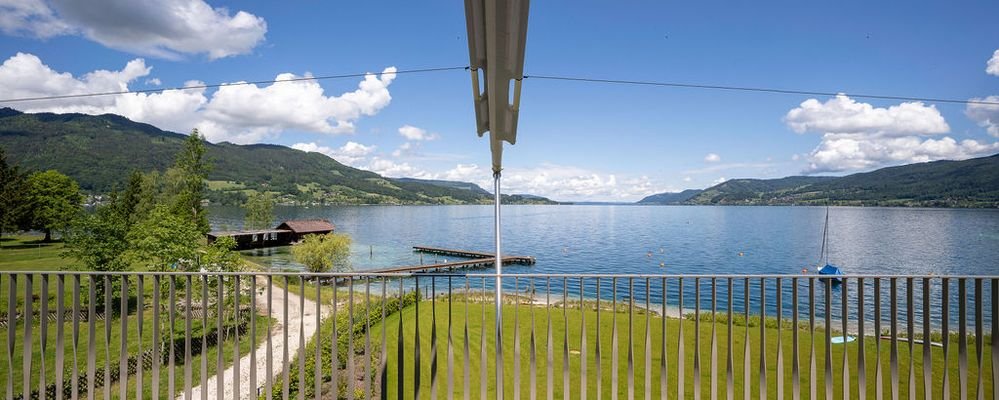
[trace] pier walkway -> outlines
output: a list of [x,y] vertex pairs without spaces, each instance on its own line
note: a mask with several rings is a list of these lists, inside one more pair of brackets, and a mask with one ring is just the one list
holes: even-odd
[[[490,267],[495,264],[495,255],[490,253],[423,246],[413,246],[414,251],[444,256],[470,258],[469,260],[464,260],[441,263],[391,267],[369,270],[365,270],[366,273],[394,273],[417,272],[446,272],[460,269]],[[527,265],[533,265],[536,261],[534,257],[528,256],[518,256],[513,255],[501,257],[504,265],[514,264]]]

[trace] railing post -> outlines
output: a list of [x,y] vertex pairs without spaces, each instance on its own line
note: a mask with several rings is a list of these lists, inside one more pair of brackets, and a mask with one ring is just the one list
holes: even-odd
[[33,301],[33,274],[25,274],[24,328],[23,351],[22,365],[23,369],[23,381],[22,392],[29,393],[31,389],[31,378],[33,351],[32,350],[33,342],[32,321],[33,311],[32,307]]
[[[883,376],[881,356],[881,337],[882,333],[881,328],[881,308],[882,304],[881,293],[881,279],[876,277],[874,280],[874,285],[873,289],[874,293],[874,320],[875,342],[875,399],[880,400],[883,398]],[[944,350],[946,354],[946,344]]]
[[[17,311],[16,307],[17,303],[16,293],[17,289],[16,280],[16,274],[11,273],[8,277],[8,307],[7,316],[8,314],[7,339],[7,374],[6,399],[14,399],[14,359],[17,319]],[[93,340],[93,334],[89,337]],[[94,354],[92,352],[87,354]]]
[[794,277],[792,280],[792,343],[793,346],[792,351],[792,400],[800,400],[800,380],[799,345],[799,319],[798,278]]
[[[947,278],[943,278],[941,284],[942,312],[942,316],[941,320],[942,324],[942,357],[945,364],[949,359],[950,339],[949,322],[950,316],[949,310],[950,304],[950,280]],[[944,368],[942,382],[942,400],[950,400],[950,379],[949,368]]]
[[[849,333],[849,328],[848,324],[849,318],[849,307],[848,294],[849,282],[848,278],[843,278],[840,285],[841,289],[841,320],[843,344],[842,361],[842,381],[843,399],[848,400],[850,397],[851,386],[850,385],[849,355],[847,348]],[[857,371],[862,375],[864,371]]]
[[766,295],[765,278],[760,278],[760,352],[759,365],[759,391],[760,399],[768,398],[767,377],[767,358],[766,335]]
[[924,278],[922,283],[923,289],[922,297],[923,327],[923,350],[922,354],[923,368],[923,381],[924,399],[931,400],[933,391],[932,378],[933,373],[931,353],[930,349],[931,347],[930,306],[931,297],[930,294],[930,286],[931,282],[930,278]]
[[[866,334],[865,329],[865,311],[864,304],[865,300],[864,283],[864,278],[857,278],[857,297],[858,339],[858,359],[857,363],[858,377],[858,399],[865,400],[867,396],[866,389],[866,365],[865,367],[866,349],[864,343]],[[873,340],[879,340],[876,335]]]
[[[993,395],[999,384],[999,321],[991,314],[999,307],[999,280],[993,277],[940,277],[907,275],[880,278],[863,276],[843,276],[840,285],[825,277],[780,277],[775,275],[735,276],[732,275],[701,275],[683,278],[671,275],[612,275],[603,277],[612,282],[612,316],[606,316],[607,310],[602,310],[601,277],[596,277],[596,301],[597,324],[612,322],[611,343],[611,387],[613,399],[624,393],[629,399],[636,397],[636,375],[641,373],[642,363],[635,358],[643,356],[636,353],[637,340],[635,325],[643,322],[635,318],[641,318],[643,311],[636,302],[636,290],[641,297],[641,288],[635,288],[635,279],[645,279],[644,382],[637,382],[637,385],[644,388],[644,399],[651,399],[653,397],[653,339],[652,307],[654,302],[653,279],[662,279],[662,358],[659,373],[661,398],[671,397],[667,391],[669,379],[677,379],[676,398],[698,398],[709,393],[712,399],[721,397],[719,390],[719,351],[725,350],[726,398],[735,398],[733,343],[740,339],[734,339],[733,317],[738,317],[733,302],[736,279],[745,279],[745,298],[743,305],[747,322],[752,312],[758,312],[760,327],[745,327],[744,382],[742,382],[747,396],[768,398],[773,391],[777,398],[783,397],[785,382],[792,390],[790,398],[799,399],[802,378],[799,364],[800,341],[811,335],[809,388],[813,396],[823,387],[827,396],[836,389],[841,389],[843,399],[855,396],[864,399],[873,396],[882,397],[882,385],[891,388],[890,398],[912,398],[922,389],[924,399],[934,398],[934,391],[939,390],[943,398],[964,397],[986,398],[991,388]],[[239,283],[243,276],[251,276],[253,290],[249,293],[249,300],[256,307],[256,275],[211,273],[210,274],[87,273],[84,279],[89,279],[89,310],[80,310],[87,295],[81,297],[81,274],[65,274],[60,272],[0,274],[0,279],[7,279],[7,376],[15,375],[13,380],[8,378],[7,390],[12,399],[19,395],[55,399],[85,397],[89,399],[102,396],[129,397],[129,391],[137,398],[147,396],[147,380],[151,380],[152,398],[159,397],[159,367],[170,369],[163,372],[168,382],[170,400],[175,398],[175,370],[183,370],[182,399],[191,396],[200,379],[200,389],[194,397],[213,397],[207,392],[209,349],[219,351],[210,357],[216,358],[214,374],[217,380],[211,389],[216,397],[224,396],[223,392],[235,393],[247,387],[237,387],[240,383],[239,368],[242,354],[237,350],[240,344],[239,336],[245,336],[245,333],[233,332],[232,329],[240,329],[241,315],[241,285]],[[585,294],[586,280],[594,277],[590,275],[530,275],[532,298],[535,278],[547,280],[545,299],[547,323],[547,397],[553,397],[557,385],[564,399],[593,396],[593,389],[584,387],[593,377],[586,375],[594,367],[587,364],[588,339],[593,332],[588,332],[586,312],[592,311]],[[370,329],[378,324],[371,315],[380,311],[372,309],[371,279],[382,279],[382,355],[387,351],[386,331],[394,328],[384,326],[386,313],[400,312],[401,316],[405,288],[403,279],[399,280],[399,310],[385,310],[388,303],[386,291],[388,277],[378,274],[343,275],[349,284],[347,312],[350,315],[344,317],[348,324],[349,338],[337,338],[335,328],[333,337],[334,344],[340,339],[349,345],[348,360],[337,360],[335,345],[333,357],[333,377],[335,396],[343,395],[338,388],[344,383],[336,374],[347,375],[348,396],[361,392],[361,382],[366,399],[375,395],[374,380],[379,379],[382,391],[379,392],[384,399],[388,388],[387,357],[379,359],[380,365],[375,365],[371,354],[379,349],[373,347]],[[409,334],[404,337],[403,322],[401,317],[399,323],[399,355],[392,368],[399,368],[399,397],[425,396],[422,384],[429,384],[431,397],[452,398],[455,390],[453,374],[458,372],[454,369],[454,349],[452,348],[452,307],[451,276],[448,276],[447,395],[438,392],[439,364],[437,343],[436,276],[421,276],[430,279],[430,362],[422,355],[420,342],[426,343],[419,332],[427,327],[420,327],[420,310],[417,308],[415,316],[408,313],[406,324],[416,322],[416,336]],[[289,311],[301,314],[303,318],[296,322],[299,333],[290,339],[298,339],[298,350],[289,345],[287,340],[278,346],[283,346],[284,361],[281,365],[282,369],[273,374],[270,333],[268,339],[267,392],[268,399],[277,394],[271,392],[271,379],[275,377],[284,385],[280,397],[291,398],[293,393],[303,399],[307,390],[313,390],[318,397],[329,396],[322,369],[315,369],[315,388],[303,388],[305,369],[303,367],[312,358],[316,367],[322,368],[321,360],[331,355],[319,355],[323,351],[317,347],[315,354],[306,354],[304,345],[310,337],[305,336],[304,324],[305,301],[295,304],[290,311],[290,283],[301,285],[294,295],[304,296],[307,281],[303,275],[267,274],[260,277],[268,280],[268,315],[271,315],[271,300],[281,302],[281,294],[275,299],[270,287],[274,275],[285,281],[284,304],[277,305],[284,308],[283,319],[286,327],[291,320]],[[463,389],[466,398],[471,398],[470,375],[476,372],[470,368],[470,326],[478,323],[488,327],[489,297],[487,285],[491,282],[491,276],[482,276],[482,292],[471,293],[470,280],[466,277],[465,351],[466,351]],[[511,305],[516,312],[512,323],[514,334],[514,398],[524,397],[519,385],[523,377],[520,356],[524,353],[521,348],[519,311],[528,312],[521,303],[519,277],[514,277],[515,303]],[[553,321],[552,279],[562,279],[562,322],[558,329],[564,329],[561,347],[561,386],[556,383],[554,325],[559,322]],[[486,369],[494,367],[505,375],[504,365],[499,360],[488,360],[488,335],[480,335],[481,397],[488,397],[488,390],[498,390],[488,379],[492,372]],[[668,334],[668,279],[677,279],[678,285],[678,309],[680,310],[680,319],[676,321],[678,330],[675,344]],[[575,329],[568,317],[569,309],[578,300],[569,293],[568,282],[576,284],[578,278],[580,324],[579,354],[571,349],[569,329]],[[683,279],[693,279],[694,308],[691,322],[694,336],[691,340],[693,347],[687,346],[685,332],[686,321],[683,318],[684,298]],[[534,313],[536,307],[531,307],[530,387],[522,389],[530,392],[530,399],[535,400],[537,390],[541,389],[537,382],[537,348]],[[792,331],[789,334],[794,353],[790,354],[793,360],[788,377],[785,373],[782,344],[789,344],[781,336],[785,332],[782,319],[786,308],[783,301],[788,300],[788,306],[792,307]],[[890,330],[890,354],[886,354],[890,365],[890,382],[883,382],[880,336],[883,327],[887,333]],[[601,342],[601,330],[596,331],[597,398],[604,395],[601,390],[608,383],[603,381],[602,356],[606,350]],[[775,280],[777,330],[767,326],[768,300],[767,280]],[[708,316],[702,314],[701,280],[710,280],[710,338],[703,324],[709,321]],[[868,307],[865,293],[870,290],[866,285],[873,279],[873,318],[874,338],[868,337],[866,314]],[[317,281],[315,315],[317,326],[323,321],[324,288]],[[856,343],[833,346],[834,334],[832,325],[839,322],[844,340],[851,340],[850,331],[855,331]],[[144,308],[147,304],[145,296],[146,279],[152,281],[152,321],[145,321]],[[718,310],[719,279],[728,281],[727,310]],[[690,361],[685,354],[694,351],[690,356],[694,360],[692,377],[695,380],[689,395],[684,384],[688,377],[684,362]],[[808,310],[799,304],[799,279],[808,279]],[[958,355],[951,359],[950,349],[954,344],[949,335],[953,329],[953,322],[949,320],[956,310]],[[353,279],[364,279],[364,294],[358,290],[358,296],[365,296],[363,310],[355,302]],[[817,382],[818,369],[815,365],[823,355],[816,353],[815,347],[824,341],[824,380]],[[470,324],[467,304],[477,297],[482,307],[480,316],[472,316],[475,322]],[[933,339],[938,332],[943,336],[942,360],[934,360]],[[868,357],[874,356],[872,396],[868,396],[866,364],[872,362]],[[79,348],[81,322],[90,326],[87,349]],[[72,323],[72,361],[69,361],[65,353],[68,349],[64,330]],[[230,382],[225,379],[230,374],[224,372],[229,360],[224,360],[221,351],[228,351],[232,345],[233,353],[230,367],[233,371]],[[152,374],[144,369],[142,355],[148,350],[153,355]],[[581,362],[576,370],[581,374],[577,386],[571,386],[572,363]],[[768,378],[768,363],[775,360],[767,357],[776,356],[777,376]],[[168,325],[161,333],[160,306],[165,313],[169,305]],[[882,296],[890,296],[885,302],[890,304],[887,320],[882,321]],[[251,354],[250,386],[255,389],[255,355]],[[727,348],[720,349],[719,329],[727,329]],[[152,329],[152,345],[150,348],[149,342],[132,343],[132,340],[144,340],[145,330]],[[250,313],[250,338],[255,339],[255,310]],[[955,369],[960,381],[951,386],[948,367]],[[710,354],[700,354],[702,340],[710,340]],[[791,279],[790,300],[782,291],[785,279]],[[298,386],[293,381],[296,377],[289,375],[292,363],[298,364]],[[77,354],[87,357],[86,366],[78,371]],[[677,345],[675,358],[667,359],[667,346]],[[807,312],[808,319],[807,333],[799,323],[803,317],[800,312]],[[626,334],[617,330],[626,328],[617,325],[628,323],[626,344],[617,334]],[[857,350],[857,361],[852,367],[847,351]],[[404,369],[402,360],[408,356],[415,364],[411,369]],[[957,280],[958,290],[954,299],[951,298],[951,280]],[[72,322],[66,314],[70,302],[68,289],[72,291]],[[719,320],[719,311],[725,312],[728,318],[724,323],[727,327],[717,325],[723,322]],[[65,275],[73,276],[72,289],[65,287]],[[98,310],[102,311],[103,333],[98,330]],[[890,287],[882,293],[881,279],[889,279]],[[169,282],[169,299],[160,299],[161,289],[165,291]],[[938,295],[933,289],[935,279],[940,279],[941,287]],[[235,305],[233,317],[226,314],[228,303]],[[364,329],[363,359],[361,343],[354,342],[361,339],[358,331]],[[226,294],[228,285],[236,281],[231,298]],[[622,290],[628,291],[620,294],[628,299],[618,299],[618,283],[622,283]],[[917,383],[915,369],[921,369],[922,386]],[[820,286],[822,297],[816,301],[816,281]],[[49,297],[51,290],[57,290],[53,306]],[[755,334],[751,329],[759,329],[757,341],[748,341]],[[842,369],[834,371],[832,364],[842,361]],[[769,389],[770,378],[777,383],[776,391]],[[426,307],[425,299],[418,298],[417,307]],[[200,374],[195,377],[192,373],[192,367],[197,369],[200,361]],[[372,367],[378,368],[378,377],[369,374]],[[627,358],[627,366],[619,366],[620,358]],[[346,361],[348,369],[338,368],[340,361]],[[816,318],[823,331],[816,335]],[[754,349],[760,352],[758,360],[751,357]],[[865,343],[872,345],[874,353],[866,351]],[[752,294],[759,278],[759,294]],[[676,369],[676,377],[670,378],[669,369]],[[834,382],[835,373],[841,374],[841,382]],[[772,343],[767,343],[767,336],[779,346],[775,350]],[[702,380],[710,377],[709,385],[702,386]],[[418,281],[414,291],[415,295],[420,296]],[[337,297],[336,285],[333,291],[334,305]],[[623,283],[617,279],[627,279],[627,288],[624,288]],[[899,280],[904,280],[905,288],[898,287]],[[52,333],[50,318],[57,326]],[[851,311],[850,301],[855,301],[856,308]],[[976,365],[968,366],[969,356]],[[176,294],[177,285],[182,285],[181,292]],[[217,282],[218,286],[212,290],[209,285]],[[201,325],[202,333],[192,330]],[[363,371],[363,378],[352,374]],[[573,361],[572,353],[578,355],[578,361]],[[138,295],[132,304],[131,293]],[[968,302],[973,302],[970,316]],[[834,300],[842,301],[840,305],[833,305]],[[935,296],[940,295],[940,303],[936,303]],[[99,349],[96,341],[104,340]],[[857,319],[855,325],[851,325],[851,318]],[[923,346],[922,351],[916,348],[917,343]],[[355,318],[363,314],[363,322]],[[174,343],[183,343],[183,346],[174,347]],[[859,374],[854,378],[850,377],[851,372]],[[856,293],[850,293],[849,289],[855,287]],[[119,295],[118,304],[112,296]],[[174,329],[176,323],[183,332]],[[53,382],[57,393],[53,397]],[[216,316],[210,317],[209,312],[216,312]],[[217,338],[218,344],[208,342]],[[932,325],[939,318],[939,326]],[[54,334],[54,342],[47,334]],[[906,371],[899,371],[899,363]],[[55,314],[50,315],[50,309],[55,309]],[[938,305],[943,307],[938,311],[934,311]],[[24,370],[11,371],[12,367]],[[175,365],[175,360],[185,365]],[[915,335],[922,335],[922,342]],[[66,380],[65,389],[60,385]],[[840,312],[840,320],[834,314]],[[907,347],[899,350],[899,344]],[[844,353],[836,356],[836,350]],[[921,364],[915,364],[917,356]],[[423,373],[429,373],[430,381]],[[968,354],[969,350],[975,351],[973,355]],[[15,373],[24,373],[18,378]],[[415,354],[404,354],[415,350]],[[185,319],[182,323],[175,318]],[[114,339],[112,333],[120,336]],[[969,293],[969,285],[974,285]],[[834,294],[835,290],[840,290],[839,294]],[[421,367],[429,367],[426,372]],[[356,371],[353,364],[358,363]],[[98,356],[98,352],[107,352]]]
[[[49,299],[48,295],[49,277],[47,274],[40,275],[41,283],[41,291],[39,320],[40,328],[40,353],[39,386],[39,395],[41,400],[46,400],[46,363],[48,332],[48,303]],[[28,393],[28,388],[24,391]]]
[[[569,400],[571,391],[569,371],[570,367],[569,352],[569,326],[567,310],[568,306],[568,291],[567,286],[568,278],[563,277],[563,300],[562,304],[563,312],[563,327],[564,331],[563,340],[563,362],[562,366],[563,380],[563,400]],[[498,360],[497,370],[502,370],[502,365],[500,365]],[[498,384],[503,381],[497,380]]]

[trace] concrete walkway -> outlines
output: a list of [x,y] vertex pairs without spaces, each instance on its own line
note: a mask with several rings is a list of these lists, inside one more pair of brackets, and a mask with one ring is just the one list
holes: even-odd
[[[284,311],[284,302],[286,290],[275,283],[272,296],[272,316],[276,322],[270,333],[272,344],[274,378],[281,377],[283,369],[284,333],[287,329],[288,339],[289,364],[300,348],[306,344],[300,341],[300,333],[304,331],[306,342],[319,330],[315,317],[316,303],[291,292],[287,292],[288,304],[288,326],[283,326],[285,318]],[[256,366],[251,365],[250,353],[241,358],[239,364],[239,399],[256,399],[257,388],[250,388],[249,379],[251,368],[256,368],[258,387],[262,387],[266,381],[267,361],[266,353],[268,346],[266,340],[256,349]],[[223,374],[223,393],[218,393],[218,375],[211,375],[205,388],[199,386],[192,389],[192,400],[202,399],[202,390],[206,390],[208,399],[235,399],[233,380],[234,369],[231,365]],[[266,279],[259,277],[256,283],[258,293],[256,306],[258,311],[265,315],[267,311]],[[324,305],[320,311],[323,319],[329,316],[330,307]],[[304,315],[299,312],[304,302]],[[185,400],[182,392],[177,399]],[[263,296],[259,293],[263,289]]]

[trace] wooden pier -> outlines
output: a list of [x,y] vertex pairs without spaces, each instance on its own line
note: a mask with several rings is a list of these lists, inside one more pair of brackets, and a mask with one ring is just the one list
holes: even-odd
[[[464,260],[440,263],[392,267],[368,270],[363,272],[380,273],[432,272],[445,272],[461,269],[491,267],[495,265],[495,254],[473,251],[449,249],[424,246],[413,246],[415,252],[427,253],[444,256],[470,258],[470,260]],[[536,261],[534,257],[510,255],[502,257],[502,264],[507,265],[513,264],[528,265],[533,265]]]
[[[491,259],[495,259],[495,254],[474,251],[449,249],[435,247],[421,246],[414,246],[413,249],[416,252],[427,253],[439,255],[477,259],[482,259],[486,258]],[[534,257],[509,255],[504,257],[504,264],[514,263],[524,265],[533,265],[536,261]],[[515,261],[510,262],[505,261],[509,258]]]

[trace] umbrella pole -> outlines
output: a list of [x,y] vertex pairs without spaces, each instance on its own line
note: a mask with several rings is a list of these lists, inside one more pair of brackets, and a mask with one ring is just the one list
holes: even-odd
[[494,208],[495,242],[495,257],[496,281],[495,285],[496,325],[496,387],[497,399],[503,399],[503,387],[504,383],[503,376],[502,326],[502,283],[501,226],[500,222],[501,210],[501,198],[500,189],[501,175],[500,171],[495,171],[493,175],[494,179]]

